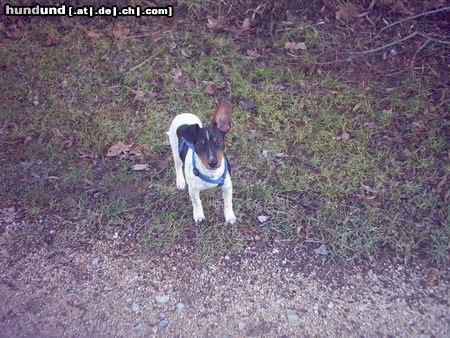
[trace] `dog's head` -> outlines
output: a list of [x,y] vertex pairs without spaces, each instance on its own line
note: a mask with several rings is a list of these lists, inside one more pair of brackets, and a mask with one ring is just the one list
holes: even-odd
[[222,100],[211,113],[210,119],[211,125],[207,127],[200,128],[198,124],[180,126],[177,131],[178,138],[183,138],[194,145],[196,153],[206,168],[211,169],[215,169],[221,166],[223,158],[224,148],[224,139],[226,134],[231,128],[231,118],[233,111],[233,109],[227,101]]

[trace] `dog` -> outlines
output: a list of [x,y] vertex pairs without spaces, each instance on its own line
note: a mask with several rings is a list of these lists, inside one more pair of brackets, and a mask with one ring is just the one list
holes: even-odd
[[[222,190],[225,220],[227,224],[234,224],[236,220],[232,204],[232,184],[230,174],[230,166],[224,152],[225,142],[225,136],[231,128],[231,120],[233,109],[228,101],[222,100],[211,113],[209,126],[204,128],[198,116],[188,113],[183,113],[176,116],[171,123],[168,133],[175,166],[177,189],[184,190],[187,184],[193,208],[193,216],[195,223],[201,223],[205,218],[202,203],[200,199],[200,191],[220,186]],[[183,173],[183,163],[184,165],[184,176]]]

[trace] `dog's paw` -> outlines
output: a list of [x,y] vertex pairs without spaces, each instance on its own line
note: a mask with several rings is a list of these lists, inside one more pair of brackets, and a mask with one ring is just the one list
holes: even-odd
[[203,222],[205,219],[205,217],[203,211],[199,212],[195,212],[194,210],[194,214],[193,217],[196,224]]
[[225,217],[226,223],[231,225],[235,224],[237,219],[236,218],[236,217],[232,211],[229,215],[225,215]]
[[176,184],[177,189],[180,190],[185,190],[186,186],[186,182],[184,178],[180,179],[177,179]]

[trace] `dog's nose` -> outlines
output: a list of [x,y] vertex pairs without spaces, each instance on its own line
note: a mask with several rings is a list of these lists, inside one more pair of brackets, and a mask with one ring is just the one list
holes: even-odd
[[217,165],[217,161],[216,159],[212,159],[208,161],[208,163],[211,168],[215,168]]

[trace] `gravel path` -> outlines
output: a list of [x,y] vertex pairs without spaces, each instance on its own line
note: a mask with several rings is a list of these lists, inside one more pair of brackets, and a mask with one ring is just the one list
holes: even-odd
[[188,247],[173,247],[167,252],[158,254],[144,251],[142,246],[117,240],[106,243],[93,241],[83,248],[58,250],[51,246],[40,248],[14,257],[8,248],[11,232],[7,228],[0,236],[0,299],[0,336],[203,336],[226,337],[251,336],[279,337],[286,336],[425,336],[446,337],[450,336],[449,285],[449,270],[422,266],[407,267],[380,262],[376,267],[363,266],[347,267],[338,264],[324,263],[322,257],[305,248],[294,249],[279,242],[263,249],[250,245],[239,253],[208,263],[201,263],[190,258]]

